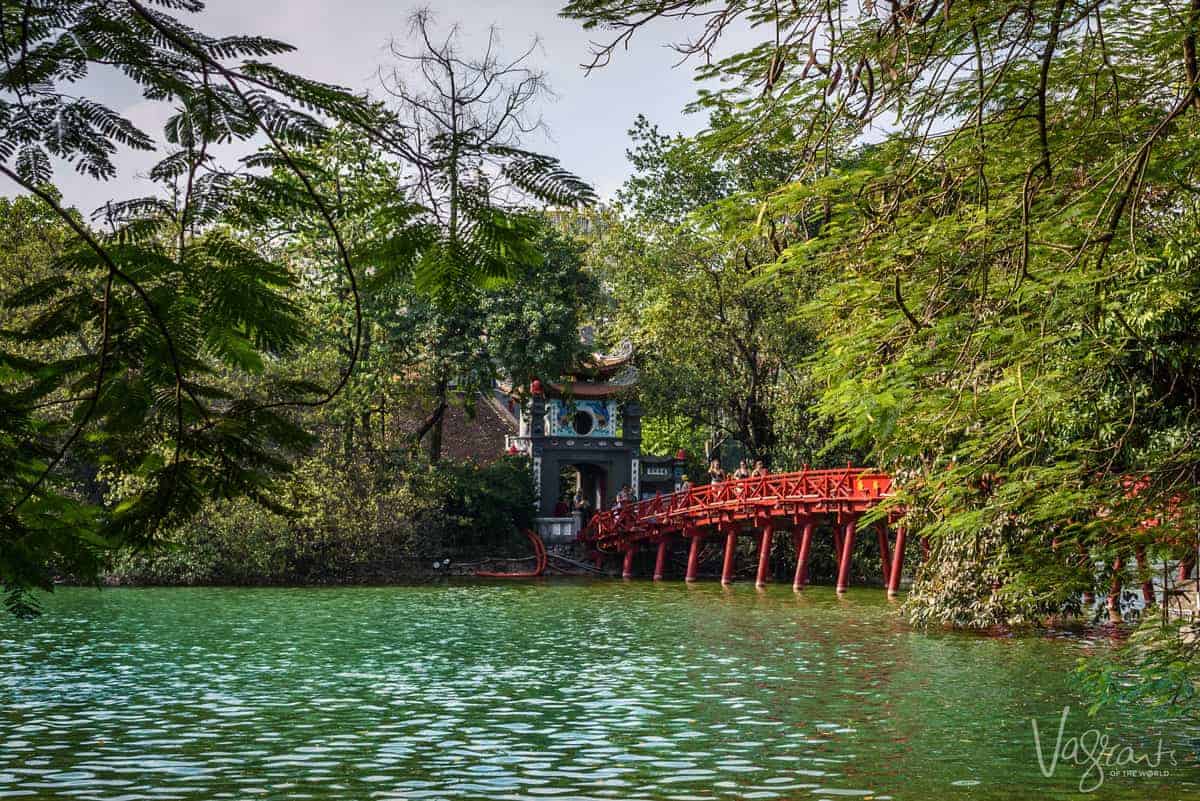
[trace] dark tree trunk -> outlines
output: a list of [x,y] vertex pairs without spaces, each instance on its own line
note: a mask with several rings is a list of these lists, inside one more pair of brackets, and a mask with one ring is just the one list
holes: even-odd
[[374,441],[371,423],[371,414],[370,410],[366,410],[360,413],[360,429],[362,433],[363,446],[369,454],[373,450]]
[[447,379],[440,379],[436,390],[437,404],[434,410],[425,420],[417,431],[413,435],[413,440],[419,443],[428,433],[430,436],[428,455],[432,463],[440,460],[441,456],[445,412],[448,405],[448,383]]

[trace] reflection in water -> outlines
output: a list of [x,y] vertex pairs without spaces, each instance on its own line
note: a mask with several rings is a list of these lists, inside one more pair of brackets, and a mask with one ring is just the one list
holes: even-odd
[[[818,587],[796,598],[788,588],[723,590],[715,585],[566,582],[373,589],[60,591],[50,600],[46,616],[32,623],[0,620],[0,798],[157,799],[463,799],[1079,798],[1080,766],[1060,765],[1051,779],[1040,774],[1029,719],[1054,733],[1064,704],[1075,708],[1066,736],[1096,726],[1118,743],[1152,750],[1161,732],[1147,721],[1113,717],[1088,722],[1068,676],[1086,641],[925,635],[904,629],[878,591],[858,590],[843,600]],[[1180,726],[1162,726],[1179,763],[1159,778],[1109,777],[1092,798],[1200,798],[1195,754]]]

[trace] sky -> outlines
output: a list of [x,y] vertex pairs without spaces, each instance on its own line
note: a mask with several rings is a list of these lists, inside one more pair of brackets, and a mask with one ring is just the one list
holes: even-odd
[[[545,101],[541,111],[549,136],[537,136],[525,145],[560,158],[564,167],[591,182],[603,199],[610,198],[630,171],[626,157],[627,133],[637,114],[643,113],[665,132],[696,132],[704,121],[681,110],[697,93],[691,63],[676,67],[679,56],[665,45],[681,32],[669,22],[643,29],[626,51],[618,52],[609,65],[587,75],[580,65],[588,60],[589,42],[603,32],[585,32],[579,23],[558,17],[561,4],[552,0],[442,0],[429,6],[440,29],[459,23],[465,54],[484,42],[490,25],[498,25],[503,53],[515,55],[527,48],[535,36],[542,40],[530,63],[544,70],[556,97]],[[410,14],[422,4],[390,0],[210,0],[203,14],[187,16],[188,23],[210,34],[253,33],[274,37],[295,45],[298,51],[275,59],[280,65],[310,77],[383,96],[377,70],[393,63],[387,44],[393,39],[407,41]],[[158,158],[151,154],[121,153],[118,178],[102,183],[74,174],[69,167],[57,169],[55,178],[67,202],[88,213],[108,200],[151,194],[154,188],[142,176]],[[89,78],[82,89],[113,106],[157,138],[170,109],[165,103],[147,102],[121,75],[109,74]]]

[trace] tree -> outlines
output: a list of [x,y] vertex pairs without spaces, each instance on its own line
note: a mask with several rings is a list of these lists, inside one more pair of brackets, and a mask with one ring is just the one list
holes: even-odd
[[[723,79],[722,88],[699,101],[737,108],[737,120],[718,135],[752,146],[784,122],[795,126],[796,170],[762,201],[756,221],[820,211],[779,256],[777,274],[819,273],[823,289],[812,302],[797,304],[820,340],[812,366],[821,387],[818,407],[844,444],[865,450],[903,481],[896,502],[935,544],[907,607],[916,620],[974,625],[1033,619],[1078,607],[1081,590],[1107,590],[1110,580],[1141,578],[1137,557],[1179,559],[1195,555],[1200,454],[1196,258],[1197,114],[1200,110],[1196,47],[1200,4],[1183,0],[1152,9],[1126,1],[1096,3],[871,5],[845,12],[822,2],[649,4],[631,0],[574,0],[564,12],[612,35],[595,48],[597,66],[655,17],[702,17],[707,23],[700,37],[676,44],[688,56],[713,57],[699,72]],[[725,32],[743,19],[763,34],[761,44],[725,58],[713,55]]]
[[[157,7],[191,14],[203,8],[196,0],[102,2],[48,0],[0,4],[0,173],[51,210],[74,235],[69,249],[46,265],[46,277],[5,298],[6,316],[25,323],[6,337],[7,342],[50,343],[71,332],[87,340],[80,349],[33,360],[7,349],[0,354],[5,370],[0,470],[0,578],[12,609],[28,611],[27,587],[48,585],[56,570],[94,577],[99,551],[120,543],[148,543],[159,523],[173,515],[187,515],[204,495],[259,494],[286,451],[307,439],[283,411],[294,404],[320,404],[336,394],[353,367],[352,357],[332,389],[276,385],[259,397],[228,395],[210,380],[221,371],[255,372],[266,354],[284,352],[303,339],[294,305],[284,292],[293,276],[210,227],[227,206],[227,187],[248,168],[274,161],[289,168],[306,186],[295,202],[326,209],[287,148],[319,141],[326,130],[313,114],[370,125],[370,108],[344,90],[295,76],[261,59],[292,49],[279,41],[244,35],[216,37],[199,33]],[[157,141],[102,103],[69,90],[94,68],[119,71],[150,99],[175,106],[163,134],[168,151],[150,175],[174,191],[168,196],[108,205],[102,217],[108,230],[97,231],[62,206],[50,184],[55,157],[97,180],[115,176],[112,154],[120,147],[155,150]],[[121,505],[108,509],[80,498],[58,472],[69,460],[116,464],[139,480]],[[209,146],[262,135],[270,145],[272,155],[249,160],[233,171],[214,166]],[[340,259],[351,288],[356,278],[347,252]]]
[[[507,380],[520,392],[535,377],[561,376],[579,356],[578,332],[581,319],[598,291],[593,278],[583,269],[581,245],[543,221],[531,232],[537,237],[531,244],[540,256],[536,261],[516,265],[518,271],[506,282],[490,287],[459,287],[452,302],[422,293],[416,279],[388,283],[382,290],[384,296],[398,300],[379,317],[378,344],[399,356],[389,367],[410,377],[409,389],[433,409],[418,428],[410,433],[413,443],[428,441],[428,456],[434,463],[441,457],[439,434],[443,416],[452,401],[451,389],[473,415],[478,397],[491,395],[497,379]],[[373,289],[370,304],[380,303]]]
[[[489,157],[510,186],[542,200],[585,199],[587,188],[552,161],[502,140],[513,118],[502,114],[493,136],[481,138],[470,104],[489,101],[488,88],[507,84],[491,53],[478,66],[484,80],[443,108],[467,126],[413,129],[398,120],[413,108],[383,114],[379,107],[342,89],[285,72],[265,59],[292,49],[282,42],[250,35],[212,36],[195,31],[179,18],[203,10],[200,0],[44,0],[0,4],[0,173],[55,214],[71,233],[70,247],[45,266],[44,280],[22,286],[4,299],[7,318],[21,323],[6,333],[0,450],[0,581],[16,611],[28,611],[27,587],[48,586],[57,571],[93,579],[101,552],[125,544],[148,545],[161,525],[188,517],[205,498],[248,496],[270,505],[272,479],[289,467],[289,456],[311,443],[301,412],[330,405],[344,393],[369,346],[355,259],[368,261],[379,283],[415,276],[429,296],[450,297],[474,281],[499,279],[538,259],[532,243],[540,236],[529,214],[497,200],[480,170]],[[347,125],[420,177],[399,204],[380,204],[395,214],[384,229],[368,209],[345,209],[336,196],[340,175],[324,173],[301,152],[325,145],[329,120]],[[154,151],[166,145],[150,176],[161,188],[155,196],[107,204],[91,224],[62,206],[50,182],[55,158],[98,180],[115,176],[112,155],[121,147]],[[159,142],[106,105],[71,89],[96,69],[121,73],[151,101],[171,103],[174,111]],[[341,365],[289,375],[280,369],[312,335],[310,302],[333,299],[342,311]],[[98,465],[121,481],[120,504],[107,505],[81,498],[62,470],[73,463]],[[216,163],[212,146],[259,138],[267,147],[230,167]],[[287,262],[284,244],[318,239],[318,266]],[[286,242],[257,239],[257,249],[233,233],[272,221]],[[367,227],[355,254],[341,228],[342,222]],[[451,71],[470,65],[443,49],[437,54]],[[83,336],[77,352],[58,347],[67,332]],[[419,116],[437,107],[411,96]]]
[[[483,56],[473,59],[460,54],[457,28],[436,40],[430,13],[423,9],[411,17],[412,48],[393,43],[392,51],[398,63],[385,82],[385,89],[399,101],[394,123],[410,142],[400,154],[416,167],[406,192],[424,207],[433,236],[412,267],[416,289],[429,292],[444,313],[436,318],[441,329],[432,334],[439,369],[432,389],[437,405],[429,420],[429,452],[432,462],[440,458],[443,420],[453,379],[464,377],[473,361],[462,362],[462,356],[480,348],[476,331],[460,311],[470,309],[475,300],[470,278],[496,281],[529,271],[542,260],[536,246],[543,221],[531,206],[539,203],[568,208],[594,201],[592,189],[552,158],[523,149],[521,139],[542,125],[534,115],[535,105],[548,91],[544,75],[527,64],[537,42],[510,61],[500,56],[497,29],[491,28]],[[466,386],[477,387],[480,381],[467,381]]]
[[[793,318],[792,296],[804,283],[801,277],[770,282],[767,271],[787,230],[773,229],[773,238],[752,230],[747,217],[756,213],[755,195],[762,183],[785,178],[789,161],[766,147],[726,157],[707,142],[680,136],[666,137],[641,116],[630,133],[635,144],[628,152],[635,171],[618,193],[619,213],[594,243],[590,258],[610,287],[616,303],[608,325],[618,335],[631,337],[642,354],[640,388],[648,417],[681,418],[710,433],[709,449],[732,436],[755,458],[810,461],[815,451],[807,424],[785,429],[781,411],[805,395],[806,374],[797,367],[812,338]],[[719,112],[712,117],[714,125],[728,116]],[[691,445],[679,440],[671,450]]]
[[[338,428],[345,459],[352,460],[360,444],[369,450],[383,440],[386,410],[412,397],[412,388],[406,376],[417,341],[390,336],[389,320],[411,300],[411,282],[400,279],[395,264],[413,261],[434,235],[421,218],[424,210],[403,191],[407,164],[383,156],[371,136],[357,127],[335,126],[325,140],[294,153],[306,165],[308,181],[325,200],[329,215],[335,220],[340,236],[335,238],[318,208],[292,202],[305,186],[286,166],[276,164],[266,179],[271,190],[264,192],[261,178],[232,186],[236,198],[224,221],[266,258],[289,264],[297,276],[297,297],[304,299],[308,344],[307,350],[273,366],[290,379],[326,383],[337,380],[341,366],[357,352],[355,373],[334,399],[305,413],[309,423],[325,436],[329,427]],[[353,292],[342,279],[339,248],[343,246],[362,267],[362,292]],[[389,280],[375,285],[381,273],[387,273]],[[380,269],[386,262],[393,270]]]
[[673,137],[665,135],[643,115],[639,115],[628,133],[633,144],[625,151],[633,171],[616,194],[620,205],[640,220],[675,227],[683,225],[690,214],[708,204],[722,200],[741,188],[719,154],[707,149],[697,140],[677,134]]
[[[358,370],[343,393],[319,412],[321,423],[339,427],[345,459],[352,460],[358,447],[395,446],[397,435],[418,444],[431,438],[454,393],[472,405],[479,394],[489,394],[497,377],[512,378],[517,386],[527,386],[533,375],[558,376],[575,358],[578,317],[597,290],[581,268],[579,246],[539,215],[532,217],[528,244],[537,258],[506,265],[507,277],[501,280],[458,282],[431,293],[416,269],[398,269],[394,258],[415,261],[437,245],[442,231],[434,214],[411,199],[410,166],[381,152],[370,139],[347,128],[337,128],[326,143],[301,151],[315,186],[327,198],[347,246],[367,268],[361,304],[365,321]],[[294,376],[321,377],[343,361],[353,345],[353,305],[337,278],[336,245],[315,213],[298,213],[289,203],[269,208],[258,202],[252,214],[237,219],[239,233],[297,269],[306,294],[315,304],[309,319],[311,345],[308,354],[279,365]],[[392,430],[393,437],[384,437],[388,409],[433,408],[421,425],[410,431]],[[295,184],[284,171],[275,170],[274,181]]]
[[789,319],[790,309],[779,285],[761,285],[763,254],[759,243],[733,240],[729,228],[718,228],[707,235],[694,231],[660,231],[656,237],[630,223],[613,226],[591,253],[593,264],[601,265],[618,305],[609,327],[631,337],[641,358],[639,389],[649,416],[684,416],[719,440],[733,436],[755,457],[771,460],[776,454],[780,432],[775,424],[775,410],[801,378],[793,372],[798,355],[806,350],[805,333]]
[[[8,297],[51,277],[53,263],[76,245],[77,237],[69,226],[52,210],[32,197],[26,196],[12,199],[0,198],[0,297]],[[36,311],[11,309],[4,319],[3,328],[10,333],[28,325]],[[55,347],[38,348],[35,343],[22,342],[12,344],[13,350],[26,357],[51,356]],[[79,352],[89,353],[90,343],[81,331],[75,331],[73,344]]]

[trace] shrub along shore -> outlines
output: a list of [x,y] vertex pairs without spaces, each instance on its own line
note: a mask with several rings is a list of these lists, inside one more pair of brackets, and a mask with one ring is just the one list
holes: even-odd
[[518,532],[532,523],[532,496],[526,460],[508,457],[483,468],[472,464],[400,465],[357,463],[346,467],[312,457],[302,463],[280,488],[281,508],[271,509],[247,498],[209,501],[197,515],[160,533],[161,548],[118,551],[103,573],[103,582],[112,585],[321,585],[401,582],[427,578],[454,569],[454,564],[496,556],[522,556],[528,545]]

